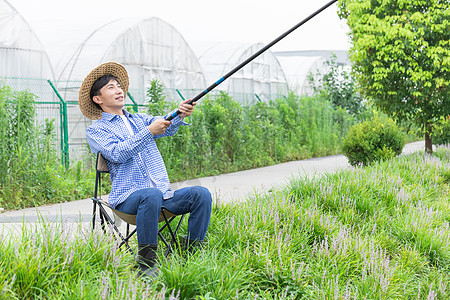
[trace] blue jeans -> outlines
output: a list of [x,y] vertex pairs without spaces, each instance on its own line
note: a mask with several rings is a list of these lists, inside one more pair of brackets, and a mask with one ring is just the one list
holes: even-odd
[[204,241],[210,219],[212,198],[210,192],[206,188],[198,186],[181,188],[174,192],[174,196],[169,199],[163,200],[163,195],[161,191],[155,188],[148,188],[139,190],[134,192],[123,202],[118,205],[116,209],[128,214],[136,214],[136,222],[138,243],[145,244],[157,244],[158,228],[158,223],[161,207],[166,209],[175,214],[181,214],[190,213],[188,221],[188,239],[193,240]]

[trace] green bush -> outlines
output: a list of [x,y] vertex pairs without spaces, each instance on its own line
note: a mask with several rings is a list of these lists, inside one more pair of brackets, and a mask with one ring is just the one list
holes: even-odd
[[181,127],[175,136],[157,140],[158,147],[164,159],[171,180],[175,181],[232,172],[271,165],[288,161],[335,154],[339,153],[340,144],[350,125],[354,124],[354,117],[340,107],[336,108],[322,95],[317,95],[313,97],[301,97],[291,94],[286,98],[273,100],[267,103],[261,102],[249,107],[243,107],[223,91],[218,97],[207,97],[198,103],[191,117],[187,121],[192,125]]
[[15,92],[7,87],[0,87],[0,208],[9,209],[15,209],[52,203],[58,203],[66,201],[86,198],[92,194],[95,173],[91,171],[85,171],[81,161],[67,169],[63,167],[55,146],[54,120],[46,120],[44,124],[37,124],[35,109],[35,96],[28,92]]
[[391,118],[383,119],[376,114],[372,119],[353,125],[349,130],[347,136],[343,139],[342,150],[343,154],[348,158],[350,164],[353,166],[361,165],[366,166],[376,161],[384,160],[392,158],[401,153],[405,143],[403,135]]
[[450,144],[450,115],[446,118],[442,117],[434,126],[432,134],[432,140],[433,144],[437,145]]

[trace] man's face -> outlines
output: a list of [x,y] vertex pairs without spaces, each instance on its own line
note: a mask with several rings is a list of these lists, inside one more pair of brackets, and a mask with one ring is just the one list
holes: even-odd
[[120,85],[115,79],[111,79],[107,84],[100,89],[100,95],[93,97],[94,102],[98,103],[102,107],[103,111],[107,112],[112,113],[123,108],[124,104],[124,93]]

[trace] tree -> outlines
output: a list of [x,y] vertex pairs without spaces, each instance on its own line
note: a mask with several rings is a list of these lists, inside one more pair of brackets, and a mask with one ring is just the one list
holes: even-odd
[[335,107],[340,107],[344,109],[352,115],[358,117],[362,114],[365,108],[363,103],[363,99],[359,94],[357,90],[357,84],[355,79],[351,74],[349,69],[344,66],[340,66],[336,61],[336,55],[333,53],[330,60],[325,61],[324,66],[326,70],[322,75],[319,71],[315,77],[312,73],[307,76],[316,93],[317,92],[324,92]]
[[449,75],[450,65],[450,8],[450,0],[339,0],[339,16],[346,19],[350,29],[350,35],[353,45],[350,51],[350,58],[353,63],[353,72],[361,88],[361,92],[364,97],[373,101],[374,105],[397,120],[404,120],[408,119],[420,126],[425,134],[425,147],[427,152],[432,153],[432,144],[431,135],[433,124],[441,117],[450,115],[449,92],[450,79]]

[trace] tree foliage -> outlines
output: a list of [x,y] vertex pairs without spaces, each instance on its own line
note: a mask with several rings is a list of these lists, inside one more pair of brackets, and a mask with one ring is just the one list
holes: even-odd
[[312,73],[307,76],[316,93],[325,93],[325,96],[332,102],[334,107],[340,107],[344,109],[352,115],[359,119],[363,119],[366,108],[362,98],[357,90],[357,82],[347,67],[340,65],[336,62],[336,55],[332,54],[331,58],[323,63],[326,71],[323,74],[318,72],[315,77]]
[[372,100],[377,107],[397,120],[409,119],[417,123],[424,130],[427,150],[431,153],[431,140],[430,135],[432,126],[439,118],[450,114],[449,93],[450,78],[449,74],[450,66],[450,17],[449,0],[339,0],[340,17],[346,18],[351,31],[350,36],[353,42],[350,52],[350,57],[354,64],[353,71],[360,85],[363,96]]

